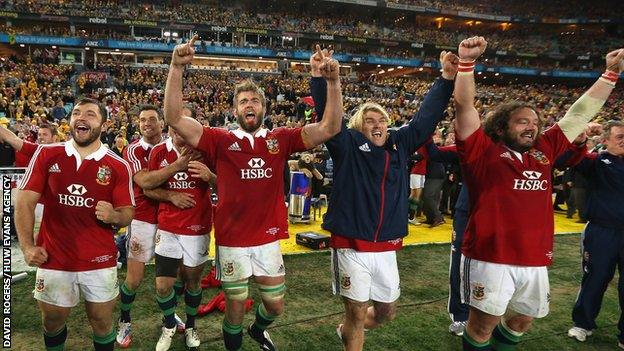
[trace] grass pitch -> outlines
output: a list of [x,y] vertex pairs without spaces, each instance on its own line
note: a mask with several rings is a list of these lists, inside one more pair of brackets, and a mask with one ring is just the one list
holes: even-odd
[[[397,318],[383,327],[366,333],[365,350],[461,350],[461,339],[448,334],[449,317],[447,313],[449,245],[425,245],[405,247],[398,255],[402,289]],[[329,251],[309,254],[285,256],[287,275],[286,313],[270,327],[271,336],[280,350],[310,350],[329,351],[342,349],[334,328],[341,321],[343,308],[340,299],[331,295],[331,277]],[[605,296],[598,322],[599,327],[586,343],[579,343],[567,337],[567,330],[571,325],[571,311],[578,289],[581,276],[578,235],[558,235],[555,240],[555,262],[550,270],[551,294],[551,315],[537,321],[519,346],[519,350],[617,350],[617,324],[619,311],[615,278]],[[13,311],[13,350],[44,350],[39,310],[31,293],[34,286],[34,274],[30,273],[28,279],[15,284],[12,291]],[[130,350],[153,350],[160,333],[161,314],[155,300],[154,285],[154,266],[147,266],[145,281],[138,290],[132,311],[133,327],[133,343]],[[82,302],[72,313],[68,322],[69,334],[65,350],[92,350],[91,333]],[[197,324],[203,350],[223,350],[220,328],[223,314],[217,312],[198,319]],[[183,336],[176,336],[170,350],[185,350]],[[245,335],[243,350],[258,350],[257,345]],[[217,293],[216,289],[204,290],[203,304]],[[254,319],[251,311],[245,317],[245,327]],[[259,301],[256,288],[251,284],[252,297]],[[179,316],[184,314],[182,299],[177,309]],[[125,278],[125,267],[119,271],[120,281]]]

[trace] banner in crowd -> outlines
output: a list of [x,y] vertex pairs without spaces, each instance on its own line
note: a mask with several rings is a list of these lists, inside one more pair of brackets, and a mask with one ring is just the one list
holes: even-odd
[[[11,36],[5,33],[0,33],[0,42],[7,43],[41,45],[50,45],[84,47],[94,47],[112,49],[137,50],[170,52],[175,48],[175,43],[166,43],[147,41],[129,41],[106,39],[108,40],[91,40],[84,38],[52,37],[44,36],[20,35]],[[298,60],[308,60],[312,53],[311,51],[297,50],[275,50],[263,48],[235,47],[211,45],[199,42],[196,46],[196,52],[202,54],[276,58],[290,58]],[[419,59],[409,59],[394,57],[387,57],[341,54],[334,54],[335,59],[343,63],[362,63],[409,67],[425,67],[440,68],[437,62],[425,62]],[[498,72],[505,74],[540,76],[549,76],[565,78],[579,78],[592,79],[600,76],[600,72],[591,71],[583,72],[561,71],[543,71],[531,68],[489,66],[477,65],[476,71]],[[579,60],[587,60],[588,56],[574,56]],[[445,46],[437,46],[435,50],[445,49]],[[507,51],[498,53],[505,56]]]

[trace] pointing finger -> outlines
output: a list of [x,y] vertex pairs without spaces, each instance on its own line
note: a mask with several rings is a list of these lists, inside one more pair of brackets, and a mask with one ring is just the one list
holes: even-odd
[[195,41],[199,39],[199,38],[198,34],[194,34],[193,36],[188,43],[189,47],[191,47],[191,49],[194,45]]

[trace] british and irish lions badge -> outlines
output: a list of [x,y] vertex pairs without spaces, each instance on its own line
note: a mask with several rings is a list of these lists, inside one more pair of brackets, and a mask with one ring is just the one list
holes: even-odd
[[110,167],[105,165],[99,167],[96,177],[96,182],[101,185],[106,185],[110,184],[111,179],[112,175],[112,171]]
[[270,154],[275,154],[279,153],[279,147],[278,140],[274,138],[267,138],[266,141],[267,149]]

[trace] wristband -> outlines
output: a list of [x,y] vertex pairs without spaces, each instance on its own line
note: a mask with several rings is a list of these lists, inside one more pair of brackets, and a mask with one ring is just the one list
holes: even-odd
[[600,80],[612,86],[615,86],[619,77],[619,74],[610,70],[606,70],[601,76],[599,79]]
[[459,64],[458,70],[458,74],[473,74],[474,72],[475,64],[475,60],[466,60],[460,59]]

